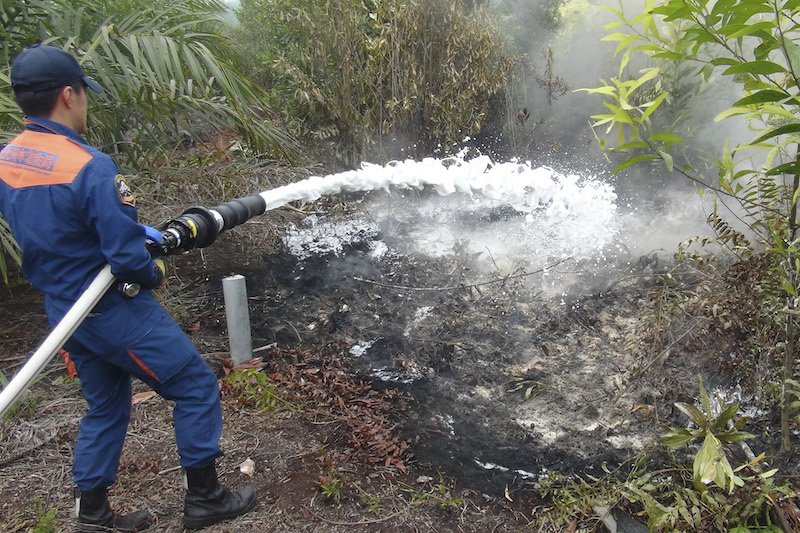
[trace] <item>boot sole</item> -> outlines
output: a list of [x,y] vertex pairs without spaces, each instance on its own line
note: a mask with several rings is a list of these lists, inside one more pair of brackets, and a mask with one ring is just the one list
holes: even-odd
[[154,517],[148,512],[133,524],[127,527],[119,524],[113,524],[107,526],[82,522],[78,523],[73,531],[76,533],[91,533],[114,532],[136,533],[144,531],[154,524]]
[[223,515],[215,515],[210,517],[194,518],[183,516],[183,525],[188,529],[198,529],[207,527],[223,521],[233,519],[251,511],[255,508],[258,502],[257,498],[253,498],[253,500],[247,505],[245,509],[235,513],[231,513]]

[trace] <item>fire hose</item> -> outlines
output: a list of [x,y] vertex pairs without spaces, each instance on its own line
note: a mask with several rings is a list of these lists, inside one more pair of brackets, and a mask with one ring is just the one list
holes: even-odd
[[[458,191],[467,192],[485,187],[487,168],[492,166],[488,157],[482,155],[463,164],[452,164],[427,158],[420,162],[410,161],[379,167],[375,165],[366,165],[361,169],[328,176],[313,176],[304,180],[227,202],[213,208],[195,206],[188,209],[178,217],[156,227],[161,233],[161,243],[148,241],[148,248],[154,257],[171,255],[211,245],[221,233],[267,211],[297,200],[312,201],[322,196],[347,191],[368,191],[396,186],[403,188],[415,187],[420,188],[426,184],[434,185],[436,191],[443,195]],[[70,337],[102,297],[116,282],[108,264],[98,275],[42,344],[0,393],[0,416],[4,415],[13,404],[33,382],[52,358]],[[523,200],[529,196],[530,183],[518,179],[519,166],[515,166],[514,182],[523,186],[510,192]],[[443,181],[440,175],[443,168],[453,173]],[[539,176],[531,172],[531,178]]]
[[[173,255],[186,252],[194,248],[203,248],[212,244],[221,233],[241,224],[254,217],[263,214],[267,209],[276,207],[275,201],[270,202],[266,192],[232,200],[213,208],[197,206],[191,207],[176,218],[158,226],[162,238],[160,243],[148,238],[147,247],[153,257]],[[0,393],[0,416],[4,415],[21,396],[80,325],[99,301],[116,283],[110,265],[106,265],[35,352]]]

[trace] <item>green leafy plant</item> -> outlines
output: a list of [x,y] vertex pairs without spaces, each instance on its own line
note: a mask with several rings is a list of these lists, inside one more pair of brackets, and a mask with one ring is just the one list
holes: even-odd
[[361,488],[356,486],[361,498],[362,503],[365,505],[368,512],[376,516],[380,516],[382,512],[381,501],[380,496],[376,494],[370,493]]
[[[789,396],[795,398],[788,404],[788,408],[794,411],[800,410],[800,382],[790,379],[785,381],[784,387],[786,390]],[[800,415],[796,415],[795,420],[800,424]]]
[[602,520],[603,513],[611,508],[619,507],[646,519],[649,531],[784,531],[772,522],[771,510],[781,499],[793,497],[794,492],[789,485],[776,483],[776,469],[764,470],[764,456],[752,457],[748,462],[734,467],[729,463],[727,446],[752,437],[742,430],[748,418],[738,416],[738,403],[729,404],[718,397],[712,400],[700,381],[700,404],[677,403],[677,407],[688,416],[692,424],[691,428],[668,428],[661,441],[673,451],[696,441],[701,442],[691,468],[660,463],[657,470],[651,472],[647,455],[641,454],[626,477],[621,467],[613,472],[603,465],[605,475],[568,478],[551,472],[535,484],[536,491],[547,501],[547,512],[540,515],[533,523],[550,531],[561,531],[567,528],[591,530]]
[[335,503],[340,503],[342,496],[342,491],[347,481],[342,477],[337,475],[322,476],[318,482],[321,491],[324,496]]
[[[761,249],[777,258],[769,275],[777,279],[782,293],[777,298],[767,297],[762,303],[785,323],[783,359],[774,363],[783,367],[783,380],[793,379],[798,295],[800,291],[797,200],[800,193],[800,118],[800,45],[796,44],[800,31],[796,18],[799,6],[797,0],[730,0],[711,2],[703,0],[646,0],[642,10],[631,18],[621,9],[608,8],[618,19],[605,27],[613,32],[604,38],[616,43],[620,62],[618,75],[587,91],[603,97],[605,112],[594,115],[594,126],[603,132],[602,144],[625,159],[616,168],[617,172],[638,163],[661,161],[668,172],[676,172],[715,197],[712,226],[740,258]],[[692,115],[684,110],[701,108],[702,95],[705,88],[714,89],[715,98],[728,105],[713,120],[717,122],[737,117],[753,132],[753,140],[731,148],[727,142],[712,149],[718,153],[710,166],[708,155],[692,149],[697,143],[688,143]],[[747,226],[751,242],[728,240],[718,207],[727,207],[729,202],[737,205],[736,217]],[[783,450],[789,451],[790,397],[784,396],[781,426]],[[629,67],[639,62],[633,59],[645,58],[645,66],[632,74]],[[724,94],[734,94],[726,100]]]
[[263,372],[256,369],[244,369],[232,373],[225,378],[226,390],[235,397],[240,405],[246,406],[263,412],[271,410],[281,406],[293,408],[291,404],[282,398],[278,390],[270,381],[268,376]]
[[609,477],[598,478],[594,477],[586,479],[579,477],[569,478],[555,472],[549,472],[534,484],[534,489],[548,504],[547,509],[539,515],[535,522],[542,527],[547,527],[546,531],[564,531],[574,527],[574,530],[587,531],[593,531],[600,521],[595,509],[599,501],[612,507],[618,502],[623,485]]
[[641,516],[646,517],[649,531],[738,531],[742,533],[753,531],[784,531],[772,522],[770,511],[780,499],[793,497],[793,491],[785,484],[779,486],[775,482],[774,469],[761,474],[759,466],[764,457],[759,457],[736,469],[741,475],[742,483],[729,492],[714,488],[698,491],[692,481],[692,472],[677,467],[652,473],[637,469],[619,488],[619,496],[622,501],[641,506]]
[[56,518],[57,512],[57,508],[53,508],[46,502],[41,499],[37,498],[30,503],[29,511],[33,516],[34,525],[27,530],[33,533],[52,533],[56,531],[58,526]]
[[464,503],[464,498],[453,495],[453,490],[446,482],[441,472],[438,472],[438,482],[427,491],[409,490],[411,497],[410,505],[432,505],[444,511],[451,512],[461,507]]
[[713,405],[700,377],[700,406],[681,402],[675,404],[680,411],[687,415],[696,428],[670,428],[662,438],[662,442],[671,449],[677,449],[697,439],[702,440],[703,444],[695,457],[693,468],[693,479],[696,490],[705,490],[708,485],[712,483],[731,492],[735,486],[743,486],[743,480],[736,475],[728,460],[723,443],[737,443],[754,436],[741,430],[748,421],[747,417],[738,417],[739,402],[727,404],[718,394]]
[[537,481],[534,488],[547,503],[546,507],[534,517],[531,526],[539,527],[538,531],[596,531],[609,509],[616,508],[646,520],[649,531],[677,532],[694,531],[784,531],[772,522],[770,511],[781,499],[794,497],[794,491],[786,484],[778,485],[775,480],[775,471],[760,472],[763,457],[756,458],[736,470],[742,481],[730,492],[714,486],[698,490],[694,487],[692,471],[680,465],[660,465],[656,471],[648,471],[648,454],[639,455],[626,477],[621,467],[613,471],[603,464],[603,476],[568,477],[550,472]]
[[337,504],[340,502],[343,496],[343,491],[346,486],[348,481],[346,477],[335,464],[333,456],[327,451],[323,451],[320,456],[319,460],[323,468],[323,473],[321,473],[318,484],[323,495],[330,501]]

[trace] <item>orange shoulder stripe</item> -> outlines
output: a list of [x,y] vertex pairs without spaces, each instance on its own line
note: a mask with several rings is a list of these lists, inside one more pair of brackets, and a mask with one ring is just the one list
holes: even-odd
[[13,188],[47,185],[67,184],[72,182],[80,171],[93,157],[84,148],[64,136],[25,130],[0,151],[0,179]]

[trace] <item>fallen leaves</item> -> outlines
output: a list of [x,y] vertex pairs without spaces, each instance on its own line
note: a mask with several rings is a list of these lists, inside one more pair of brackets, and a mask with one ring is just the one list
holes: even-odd
[[280,388],[288,391],[299,400],[308,403],[306,412],[331,418],[343,424],[348,430],[347,438],[355,453],[361,456],[367,463],[392,467],[405,474],[404,458],[408,455],[409,444],[395,433],[397,424],[389,420],[389,413],[404,409],[404,398],[402,394],[394,390],[374,391],[367,382],[355,380],[341,368],[340,355],[345,354],[348,348],[345,343],[328,343],[316,353],[298,349],[276,349],[271,352],[269,362],[269,377]]
[[216,356],[216,360],[220,362],[222,374],[226,376],[237,371],[247,369],[261,369],[265,367],[266,363],[262,357],[256,357],[238,364],[239,365],[234,365],[233,361],[229,353],[221,353]]

